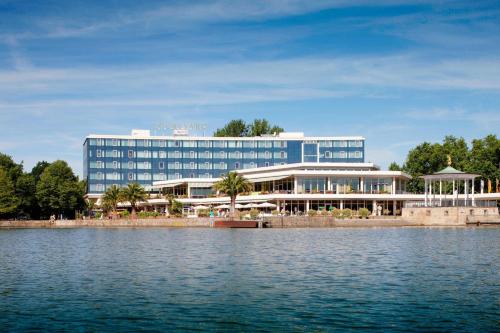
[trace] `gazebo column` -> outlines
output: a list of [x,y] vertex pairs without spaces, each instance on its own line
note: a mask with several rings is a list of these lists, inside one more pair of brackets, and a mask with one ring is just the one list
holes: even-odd
[[442,181],[440,178],[439,183],[439,198],[440,196],[439,202],[440,207],[442,207]]
[[452,206],[455,206],[455,181],[453,178],[452,189]]
[[430,198],[430,205],[432,208],[433,204],[433,191],[432,180],[430,180],[429,190]]
[[424,204],[426,208],[428,205],[428,196],[427,179],[425,179],[424,182]]
[[474,182],[475,183],[474,179],[472,179],[472,192],[471,190],[472,194],[471,192],[472,206],[476,207],[474,206],[476,206],[475,201],[475,186]]
[[467,206],[468,205],[469,193],[469,180],[466,179],[464,182],[465,183],[464,188],[465,200],[465,204],[463,205]]

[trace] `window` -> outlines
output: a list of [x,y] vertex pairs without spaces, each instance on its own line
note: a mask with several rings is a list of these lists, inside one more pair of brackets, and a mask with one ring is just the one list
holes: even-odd
[[97,172],[96,177],[96,179],[100,180],[104,179],[103,174],[102,172]]
[[102,157],[102,151],[100,150],[96,150],[96,157],[99,157],[97,158]]
[[113,161],[113,168],[116,169],[118,168],[118,162],[117,161]]
[[102,161],[97,161],[96,164],[96,168],[100,169],[101,168],[103,167]]
[[133,158],[134,156],[134,151],[133,150],[129,150],[128,153],[128,158]]
[[187,147],[192,148],[196,147],[196,141],[184,141],[183,143],[183,147]]
[[264,165],[265,167],[269,167],[270,163],[269,165],[269,162],[265,162]]
[[134,180],[134,174],[132,173],[128,173],[128,180]]
[[285,141],[274,141],[274,147],[277,148],[285,148],[287,146],[287,142]]
[[255,142],[253,141],[244,141],[243,143],[243,147],[246,148],[255,148]]
[[350,141],[349,142],[349,147],[362,147],[363,145],[363,141],[361,140],[352,140]]
[[240,164],[241,163],[237,162],[234,164],[235,168],[235,169],[239,169],[240,168]]
[[96,184],[96,187],[97,191],[102,192],[104,187],[103,184]]
[[265,157],[266,159],[270,159],[271,157],[271,153],[268,151],[265,152]]
[[189,166],[191,170],[192,169],[195,169],[195,163],[194,162],[190,162]]
[[175,169],[180,169],[180,162],[175,162]]
[[347,141],[334,141],[333,144],[334,147],[347,147]]
[[324,154],[325,158],[331,158],[332,156],[331,152],[329,151],[325,151],[325,156]]
[[113,158],[117,158],[118,156],[118,151],[117,150],[113,150],[112,152],[112,156]]
[[190,151],[189,155],[191,159],[192,158],[195,158],[195,152],[194,151]]
[[159,151],[159,158],[166,158],[167,156],[166,152],[164,151]]
[[134,167],[134,163],[130,161],[128,163],[128,169],[133,169]]
[[118,140],[116,139],[112,139],[112,146],[118,146]]
[[218,141],[213,141],[212,146],[218,148],[225,148],[226,146],[226,142],[221,140],[216,140]]
[[163,162],[159,162],[159,169],[164,169],[165,165],[165,163]]

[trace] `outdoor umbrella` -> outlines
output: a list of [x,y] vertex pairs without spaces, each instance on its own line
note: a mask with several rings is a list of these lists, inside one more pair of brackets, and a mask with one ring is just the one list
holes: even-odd
[[258,205],[259,208],[273,208],[277,207],[276,205],[271,203],[265,202]]

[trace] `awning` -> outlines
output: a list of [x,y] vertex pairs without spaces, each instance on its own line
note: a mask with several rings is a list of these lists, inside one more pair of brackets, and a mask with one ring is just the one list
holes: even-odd
[[289,176],[291,175],[287,175],[283,176],[276,176],[270,177],[252,178],[248,178],[249,181],[254,183],[259,182],[263,182],[274,181],[283,179],[291,177]]
[[215,183],[200,182],[197,182],[193,183],[188,183],[190,188],[209,188],[213,187],[213,184]]

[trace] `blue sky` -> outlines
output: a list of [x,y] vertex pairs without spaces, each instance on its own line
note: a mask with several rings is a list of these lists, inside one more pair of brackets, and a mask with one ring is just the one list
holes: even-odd
[[462,136],[469,140],[492,133],[498,135],[500,126],[500,6],[498,1],[341,0],[289,1],[282,0],[254,1],[215,0],[211,1],[0,1],[0,151],[11,155],[29,169],[39,160],[65,159],[79,175],[82,169],[82,143],[87,134],[128,134],[132,128],[155,129],[159,123],[174,124],[198,123],[207,125],[206,135],[232,118],[266,118],[290,131],[303,131],[308,135],[364,135],[367,140],[367,159],[385,167],[392,161],[403,162],[407,151],[422,141],[439,141],[447,134]]

